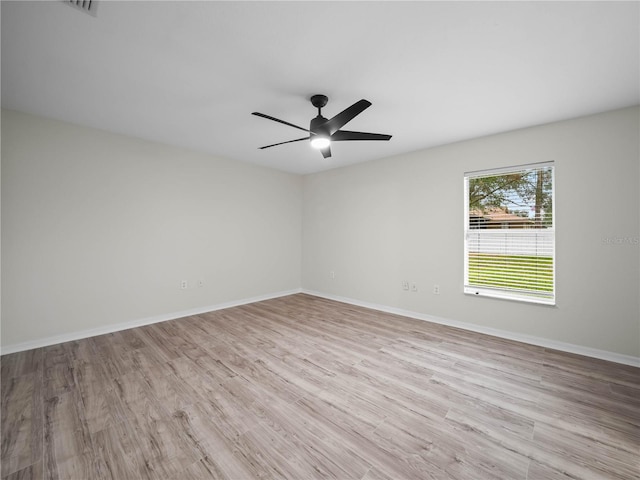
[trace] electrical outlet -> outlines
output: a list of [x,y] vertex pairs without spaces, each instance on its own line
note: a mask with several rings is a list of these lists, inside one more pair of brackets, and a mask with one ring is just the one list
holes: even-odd
[[405,290],[409,290],[410,286],[409,288],[409,282],[407,281],[403,281],[402,284],[402,288]]
[[411,285],[411,289],[413,292],[417,292],[418,290],[417,284],[416,283],[412,283]]
[[188,288],[188,284],[187,280],[182,280],[180,284],[180,288],[182,289],[186,289]]
[[201,278],[198,282],[198,287],[200,288],[204,287],[204,280],[202,279]]
[[433,290],[433,294],[439,295],[440,293],[440,289],[439,285],[435,284],[437,285],[434,285]]

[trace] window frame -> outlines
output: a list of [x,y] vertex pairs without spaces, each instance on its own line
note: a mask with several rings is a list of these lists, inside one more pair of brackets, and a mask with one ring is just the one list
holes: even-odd
[[[463,176],[464,194],[464,219],[463,230],[464,260],[463,293],[469,295],[502,299],[544,305],[555,306],[557,297],[556,270],[557,259],[555,230],[556,232],[557,209],[555,192],[556,188],[555,165],[554,161],[543,162],[506,167],[465,172]],[[475,178],[520,172],[528,170],[538,169],[551,167],[552,227],[543,229],[495,229],[499,232],[508,235],[513,233],[517,235],[519,230],[531,231],[535,230],[543,232],[547,235],[551,235],[552,253],[552,274],[553,290],[550,297],[540,296],[523,291],[494,287],[469,285],[469,234],[478,233],[479,228],[473,228],[469,221],[469,178]],[[488,235],[498,234],[493,232]]]

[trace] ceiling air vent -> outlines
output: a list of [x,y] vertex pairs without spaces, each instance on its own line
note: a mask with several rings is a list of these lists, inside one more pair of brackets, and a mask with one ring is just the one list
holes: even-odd
[[97,0],[64,0],[64,4],[65,3],[81,11],[91,15],[95,17],[97,8],[98,2]]

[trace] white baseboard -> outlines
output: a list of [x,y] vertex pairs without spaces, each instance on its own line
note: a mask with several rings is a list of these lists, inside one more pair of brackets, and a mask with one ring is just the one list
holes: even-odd
[[115,332],[151,324],[248,304],[299,293],[303,293],[340,302],[425,321],[454,327],[529,344],[633,366],[640,367],[640,357],[636,357],[592,348],[529,335],[522,334],[434,316],[374,303],[357,300],[316,291],[298,288],[259,296],[176,312],[74,332],[1,347],[1,355],[13,353]]
[[387,306],[324,293],[311,290],[301,289],[303,293],[340,302],[393,314],[444,325],[511,340],[566,352],[600,359],[636,367],[640,367],[640,357],[631,356],[584,346],[567,343],[549,339],[492,328],[470,323],[453,320]]
[[142,326],[214,311],[253,303],[294,294],[303,291],[299,288],[292,290],[279,292],[207,306],[176,312],[169,313],[115,324],[106,325],[101,327],[68,333],[6,346],[2,347],[1,354],[3,355],[57,344],[120,331]]

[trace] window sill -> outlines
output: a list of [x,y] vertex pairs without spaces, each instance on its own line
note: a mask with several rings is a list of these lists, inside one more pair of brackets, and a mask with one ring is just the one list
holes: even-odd
[[539,297],[532,295],[527,295],[526,293],[508,292],[484,288],[464,286],[464,293],[467,295],[479,297],[485,297],[528,303],[551,306],[555,306],[556,303],[555,298],[549,298]]

